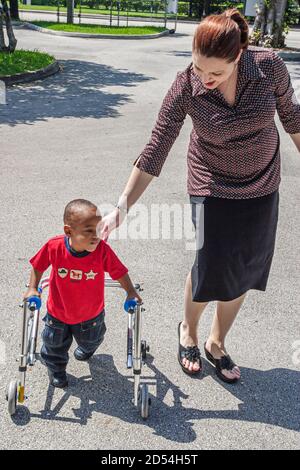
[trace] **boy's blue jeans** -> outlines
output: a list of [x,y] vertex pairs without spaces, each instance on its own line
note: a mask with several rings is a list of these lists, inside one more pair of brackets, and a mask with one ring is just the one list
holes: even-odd
[[85,353],[94,353],[102,342],[106,331],[105,321],[105,311],[103,310],[99,315],[92,319],[75,325],[70,325],[63,323],[47,313],[43,320],[45,321],[45,327],[42,333],[43,344],[41,350],[41,357],[44,363],[51,372],[55,373],[65,371],[69,358],[68,352],[72,343],[74,337],[80,349]]

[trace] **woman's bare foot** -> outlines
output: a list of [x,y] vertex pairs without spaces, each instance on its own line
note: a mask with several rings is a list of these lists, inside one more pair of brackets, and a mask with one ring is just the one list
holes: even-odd
[[[185,322],[183,321],[180,325],[180,344],[185,348],[197,346],[198,341],[197,338],[196,334],[192,334]],[[197,372],[201,370],[200,361],[199,359],[194,362],[193,361],[189,361],[187,358],[183,358],[181,362],[181,363],[188,371],[193,372]]]
[[[222,359],[220,358],[228,355],[224,345],[218,344],[214,341],[210,339],[208,339],[205,344],[205,347],[210,354],[216,359]],[[241,376],[241,373],[239,368],[236,364],[232,369],[228,370],[229,369],[221,369],[221,373],[228,379],[231,380],[239,380]]]

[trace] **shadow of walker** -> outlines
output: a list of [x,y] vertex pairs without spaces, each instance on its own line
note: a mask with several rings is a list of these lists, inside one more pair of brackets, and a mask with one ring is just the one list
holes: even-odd
[[[300,373],[296,371],[287,369],[275,369],[267,371],[261,371],[242,367],[243,382],[232,385],[225,384],[216,378],[217,383],[226,389],[241,402],[233,409],[204,410],[184,407],[182,402],[190,396],[186,394],[154,365],[152,356],[148,355],[147,365],[151,373],[151,384],[156,379],[157,392],[155,396],[151,395],[152,403],[149,420],[143,421],[138,410],[134,406],[132,402],[133,394],[133,383],[130,376],[125,376],[119,373],[115,366],[112,356],[108,355],[96,355],[89,361],[90,375],[77,378],[69,375],[70,384],[59,401],[53,407],[53,400],[55,396],[55,388],[49,385],[45,405],[40,414],[34,414],[25,409],[19,411],[13,419],[16,424],[21,425],[27,424],[31,418],[35,418],[58,421],[78,425],[87,425],[94,412],[109,416],[118,418],[125,422],[134,424],[138,423],[153,429],[154,434],[174,442],[189,443],[199,439],[193,427],[195,421],[203,419],[219,419],[268,424],[296,431],[300,431],[300,412],[299,393]],[[74,417],[65,417],[59,415],[70,397],[77,397],[80,401],[79,408],[73,408]],[[173,397],[171,406],[165,403],[165,396],[171,392]],[[190,378],[198,382],[201,388],[201,381],[206,379],[206,375],[201,379]],[[213,368],[208,365],[205,371],[214,373]]]

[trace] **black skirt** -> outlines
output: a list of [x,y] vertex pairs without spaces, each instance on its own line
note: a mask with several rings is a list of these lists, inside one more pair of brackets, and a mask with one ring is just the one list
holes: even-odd
[[191,272],[192,282],[192,296],[194,301],[198,302],[217,301],[229,301],[237,298],[250,289],[265,291],[271,266],[274,250],[278,218],[279,192],[277,191],[266,196],[249,199],[228,199],[213,197],[190,196],[193,223],[196,231],[196,258]]

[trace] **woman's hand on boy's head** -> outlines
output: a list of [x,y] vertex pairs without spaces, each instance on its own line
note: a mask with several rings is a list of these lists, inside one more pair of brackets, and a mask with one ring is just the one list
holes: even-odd
[[105,241],[107,240],[110,234],[118,225],[117,215],[115,210],[110,213],[102,217],[101,221],[98,223],[97,228],[97,236],[101,239]]
[[116,207],[113,211],[106,215],[102,217],[101,221],[98,223],[97,228],[97,236],[101,239],[105,241],[107,240],[111,232],[118,227],[119,227],[125,218],[125,215],[117,208]]

